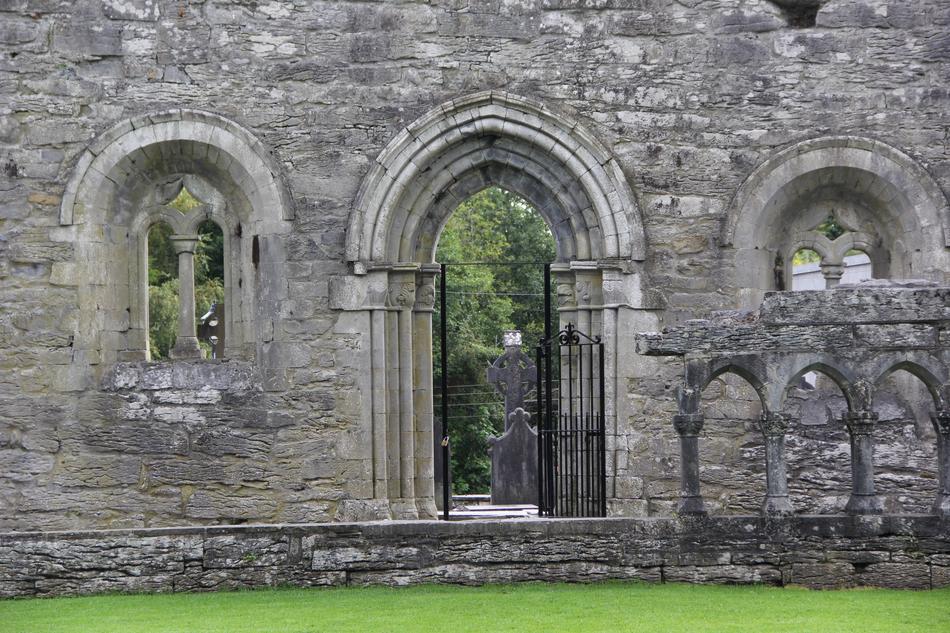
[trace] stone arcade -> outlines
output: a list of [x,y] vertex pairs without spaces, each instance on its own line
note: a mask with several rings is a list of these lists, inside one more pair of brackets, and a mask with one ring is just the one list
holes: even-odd
[[[263,1],[13,0],[0,8],[0,279],[0,595],[33,595],[125,589],[176,590],[283,583],[320,584],[599,578],[931,587],[950,585],[950,357],[950,180],[949,5],[943,0],[584,0],[384,3]],[[553,272],[559,319],[604,340],[608,519],[436,523],[432,334],[439,231],[460,202],[491,184],[522,195],[542,214],[558,244]],[[224,233],[224,354],[214,361],[198,358],[193,320],[182,317],[173,361],[149,360],[147,230],[158,220],[173,224],[183,316],[194,313],[193,247],[199,224],[208,218]],[[828,290],[788,292],[795,256],[812,250]],[[925,280],[838,287],[846,255],[865,253],[873,278]],[[191,215],[168,216],[168,196],[183,185],[205,204]],[[821,229],[830,217],[842,234]]]

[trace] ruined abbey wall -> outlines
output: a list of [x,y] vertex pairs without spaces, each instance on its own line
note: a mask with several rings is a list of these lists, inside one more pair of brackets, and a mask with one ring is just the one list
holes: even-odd
[[[776,260],[833,207],[874,253],[878,274],[950,283],[948,256],[950,9],[942,0],[830,0],[804,25],[769,0],[315,2],[11,0],[0,5],[0,502],[0,529],[130,528],[246,522],[300,522],[429,516],[435,511],[424,354],[432,296],[431,239],[456,198],[491,183],[519,190],[542,210],[558,238],[564,318],[583,319],[611,341],[610,512],[665,516],[679,501],[679,443],[671,423],[682,362],[636,354],[634,336],[724,309],[757,308],[764,292],[778,288]],[[220,194],[232,245],[233,345],[226,360],[150,363],[144,356],[137,239],[157,186],[181,175],[197,176]],[[757,513],[765,491],[763,444],[753,392],[742,380],[723,375],[707,387],[700,459],[711,513]],[[935,436],[916,388],[899,383],[881,396],[879,483],[890,511],[926,512],[934,495]],[[792,426],[787,441],[793,502],[805,512],[841,513],[849,490],[848,437],[834,406],[803,392],[795,396],[820,424]]]

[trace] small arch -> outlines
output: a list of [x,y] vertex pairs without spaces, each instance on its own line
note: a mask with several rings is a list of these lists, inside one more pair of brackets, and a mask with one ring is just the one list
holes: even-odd
[[345,254],[349,262],[432,261],[434,246],[427,241],[457,204],[488,184],[495,184],[520,194],[535,205],[555,232],[561,261],[577,259],[645,259],[646,245],[639,208],[618,162],[595,137],[574,121],[567,120],[542,105],[504,92],[484,91],[443,104],[413,122],[380,153],[363,182],[347,228]]
[[781,392],[781,401],[779,405],[784,403],[785,396],[788,390],[797,386],[800,379],[807,374],[813,373],[822,374],[830,378],[841,391],[850,410],[852,404],[851,399],[850,392],[848,388],[856,379],[847,371],[835,367],[824,362],[813,362],[801,368],[789,375],[788,379],[784,381],[784,387]]
[[755,375],[755,373],[748,368],[736,363],[730,361],[726,361],[722,363],[713,362],[710,367],[710,372],[704,381],[701,390],[705,390],[712,381],[724,374],[728,373],[736,375],[746,381],[756,393],[759,399],[763,412],[769,409],[768,404],[767,391],[764,382]]
[[891,363],[878,373],[873,385],[877,386],[881,384],[892,374],[899,371],[907,372],[921,381],[933,399],[935,408],[939,410],[946,408],[947,404],[944,400],[942,393],[943,386],[947,381],[938,377],[937,373],[945,376],[946,372],[935,372],[919,363],[911,360],[901,360]]

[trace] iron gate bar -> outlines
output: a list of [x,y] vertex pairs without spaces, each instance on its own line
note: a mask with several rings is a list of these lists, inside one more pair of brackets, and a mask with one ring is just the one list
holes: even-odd
[[446,264],[442,263],[440,268],[440,353],[441,375],[440,379],[441,387],[441,414],[442,438],[441,442],[442,458],[443,515],[443,520],[448,521],[450,509],[450,457],[448,427],[448,393],[447,386],[448,374],[447,331],[446,292],[447,282],[446,275],[447,271]]
[[[576,329],[572,322],[552,337],[542,339],[536,351],[539,372],[538,383],[545,392],[538,397],[539,463],[539,514],[551,516],[606,516],[606,457],[604,360],[604,345],[599,337],[592,337]],[[556,370],[559,387],[558,403],[555,407],[553,383]]]

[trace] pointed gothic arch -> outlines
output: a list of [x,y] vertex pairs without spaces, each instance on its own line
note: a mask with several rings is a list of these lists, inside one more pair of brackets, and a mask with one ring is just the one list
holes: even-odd
[[557,244],[557,263],[553,268],[562,325],[571,320],[583,332],[601,334],[605,342],[606,417],[616,427],[618,317],[622,308],[641,308],[643,278],[637,263],[645,259],[646,246],[640,210],[617,160],[587,129],[542,105],[504,92],[486,91],[456,99],[431,110],[399,133],[379,154],[361,185],[347,227],[344,253],[356,276],[337,279],[331,287],[331,307],[360,313],[358,328],[369,337],[364,393],[370,394],[365,411],[372,423],[363,430],[372,441],[374,497],[380,515],[404,518],[435,515],[432,427],[431,327],[435,293],[435,252],[441,230],[456,207],[473,193],[495,184],[523,197],[535,207],[548,224]]

